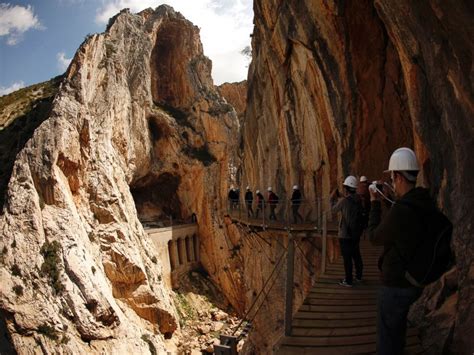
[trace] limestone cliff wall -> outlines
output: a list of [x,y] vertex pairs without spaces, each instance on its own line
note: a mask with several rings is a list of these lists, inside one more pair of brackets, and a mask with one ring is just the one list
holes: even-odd
[[1,253],[0,276],[2,347],[8,346],[3,334],[6,328],[11,345],[19,353],[146,353],[154,349],[160,353],[165,351],[163,339],[171,336],[178,326],[177,315],[168,289],[161,277],[161,268],[152,245],[140,221],[163,219],[187,220],[195,212],[200,223],[203,262],[208,264],[215,247],[212,239],[213,213],[225,204],[220,198],[227,191],[228,152],[235,140],[238,124],[236,114],[220,96],[211,79],[211,62],[203,55],[198,29],[169,7],[162,6],[154,10],[146,10],[136,15],[123,11],[110,21],[105,33],[88,37],[76,53],[52,105],[50,116],[39,126],[16,158],[0,220]]
[[472,44],[473,33],[472,18],[473,6],[466,1],[426,2],[394,1],[308,1],[256,0],[254,4],[255,20],[252,47],[253,58],[249,71],[247,109],[242,128],[243,151],[241,184],[262,189],[271,185],[283,199],[289,197],[293,183],[299,184],[306,199],[313,201],[317,197],[327,198],[330,190],[341,183],[345,174],[366,175],[371,179],[380,178],[392,151],[399,146],[414,146],[423,168],[420,182],[429,187],[455,225],[454,242],[457,266],[450,278],[426,290],[423,300],[431,300],[424,309],[419,303],[417,313],[424,344],[430,351],[439,352],[444,348],[454,353],[470,352],[473,347],[471,334],[473,321],[472,300],[473,261],[472,234],[473,187],[471,183],[474,173],[469,157],[474,147]]
[[224,83],[217,87],[220,94],[226,99],[229,104],[231,104],[236,111],[241,121],[244,116],[247,103],[247,81],[244,81],[232,83]]

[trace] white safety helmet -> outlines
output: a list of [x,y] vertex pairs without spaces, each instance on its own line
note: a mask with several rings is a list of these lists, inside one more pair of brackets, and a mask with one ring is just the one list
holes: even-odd
[[260,192],[260,190],[256,190],[256,194],[259,194]]
[[395,150],[391,156],[389,162],[389,166],[386,172],[397,171],[420,171],[415,152],[409,148],[403,147]]
[[268,192],[272,191],[272,187],[268,187],[267,191],[270,191]]
[[250,190],[250,186],[247,186],[246,189],[249,190]]
[[360,178],[360,182],[367,182],[368,180],[366,176],[361,176]]
[[298,185],[294,185],[293,188],[293,190],[297,190],[298,189]]
[[356,189],[357,187],[357,179],[353,176],[351,175],[347,177],[346,178],[343,183],[343,185],[352,189]]

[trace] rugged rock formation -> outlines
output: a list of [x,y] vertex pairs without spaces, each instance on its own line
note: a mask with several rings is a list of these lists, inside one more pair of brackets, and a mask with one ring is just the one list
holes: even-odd
[[[344,175],[353,174],[379,178],[393,149],[400,146],[414,146],[423,167],[420,182],[428,185],[455,225],[454,244],[456,255],[456,271],[448,283],[454,278],[456,286],[445,287],[449,292],[440,292],[436,285],[424,292],[430,300],[437,296],[437,302],[422,311],[424,342],[430,352],[445,348],[454,354],[472,351],[473,314],[472,305],[473,256],[472,240],[473,180],[474,170],[470,165],[469,155],[474,151],[472,44],[474,8],[466,1],[431,1],[420,3],[407,1],[307,1],[255,0],[255,26],[253,37],[253,57],[249,74],[248,106],[242,128],[243,150],[242,186],[249,185],[263,188],[271,184],[282,198],[288,198],[294,183],[301,185],[306,199],[314,201],[316,197],[322,197],[326,206],[329,190],[340,184]],[[437,329],[437,315],[444,319],[440,338],[428,339]]]
[[[211,79],[211,62],[203,55],[198,29],[169,7],[162,6],[154,10],[146,10],[136,15],[123,11],[111,20],[105,33],[88,37],[76,54],[53,102],[50,115],[37,129],[16,158],[0,221],[1,244],[0,289],[1,329],[6,329],[12,345],[20,353],[63,352],[82,353],[143,353],[164,350],[163,339],[171,336],[178,326],[177,316],[170,294],[161,279],[161,266],[154,257],[154,248],[139,220],[170,218],[185,220],[195,213],[202,224],[201,240],[210,235],[213,212],[225,204],[220,199],[227,189],[228,152],[235,140],[238,124],[235,112],[218,94]],[[215,252],[215,243],[211,240],[203,241],[204,259]]]
[[236,111],[241,122],[243,118],[245,113],[247,101],[247,81],[240,81],[242,82],[230,83],[225,83],[217,87],[220,94],[226,99],[229,104],[231,104]]
[[21,89],[17,91],[4,96],[0,97],[0,166],[2,167],[0,173],[0,206],[3,206],[5,192],[12,170],[16,155],[24,146],[26,142],[30,139],[34,131],[49,115],[53,99],[57,92],[63,77],[57,77],[52,80]]

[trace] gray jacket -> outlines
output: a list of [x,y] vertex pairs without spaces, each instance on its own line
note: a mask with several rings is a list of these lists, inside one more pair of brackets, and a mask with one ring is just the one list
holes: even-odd
[[353,203],[350,199],[358,199],[358,195],[353,194],[342,198],[331,200],[331,208],[333,213],[341,212],[341,215],[339,225],[339,235],[338,233],[339,238],[350,239],[351,237],[349,233],[349,228],[347,222],[350,218],[349,213]]

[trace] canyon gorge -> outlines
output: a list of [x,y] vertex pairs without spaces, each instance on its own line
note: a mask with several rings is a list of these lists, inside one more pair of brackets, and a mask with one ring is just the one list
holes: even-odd
[[[421,343],[427,353],[472,354],[474,255],[472,239],[474,170],[469,157],[474,150],[473,27],[474,6],[468,1],[311,0],[255,0],[251,63],[246,81],[215,86],[211,76],[212,62],[204,55],[198,28],[166,4],[134,14],[125,9],[110,20],[105,33],[89,35],[78,50],[64,76],[56,78],[33,95],[34,105],[19,113],[5,103],[1,110],[1,161],[0,188],[2,208],[0,219],[0,331],[1,353],[166,353],[167,342],[185,329],[173,289],[164,280],[163,262],[145,228],[148,222],[169,220],[186,224],[197,218],[201,271],[212,282],[238,317],[243,318],[276,268],[279,272],[258,310],[246,315],[253,325],[241,353],[271,353],[283,334],[287,232],[254,231],[228,217],[227,193],[231,185],[263,190],[272,185],[282,201],[290,197],[293,184],[299,185],[307,201],[321,199],[323,210],[329,208],[329,194],[348,175],[367,175],[371,181],[381,178],[393,150],[401,145],[415,148],[422,170],[417,183],[429,187],[438,204],[454,224],[453,243],[455,266],[438,281],[428,286],[410,312],[410,320],[419,327]],[[293,310],[297,310],[316,278],[321,260],[321,244],[304,239],[296,250]],[[333,261],[340,251],[335,243],[328,244],[328,258]]]

